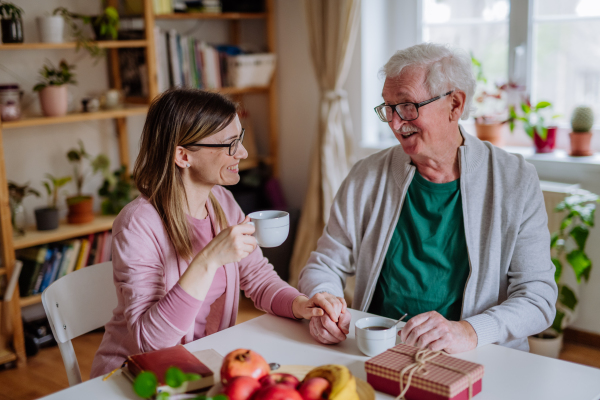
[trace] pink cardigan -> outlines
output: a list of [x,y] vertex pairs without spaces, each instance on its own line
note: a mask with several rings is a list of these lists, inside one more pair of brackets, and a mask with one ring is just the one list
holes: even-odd
[[[120,366],[127,356],[194,341],[195,314],[189,320],[189,326],[184,329],[180,325],[181,318],[165,315],[165,311],[174,309],[168,303],[176,302],[187,311],[194,306],[195,301],[188,301],[187,305],[179,301],[183,291],[177,283],[189,265],[189,261],[182,259],[175,251],[157,211],[144,197],[140,196],[124,208],[114,222],[112,247],[114,278],[118,300],[112,319],[105,327],[105,333],[92,365],[91,378],[104,374]],[[300,293],[280,278],[258,248],[241,262],[225,264],[226,291],[211,305],[206,322],[206,336],[235,325],[238,309],[240,289],[244,290],[246,295],[252,299],[256,307],[269,313],[293,319],[292,302]],[[225,213],[231,226],[243,222],[244,214],[229,191],[216,185],[212,191]],[[216,233],[219,229],[213,223],[217,220],[209,200],[206,205]]]

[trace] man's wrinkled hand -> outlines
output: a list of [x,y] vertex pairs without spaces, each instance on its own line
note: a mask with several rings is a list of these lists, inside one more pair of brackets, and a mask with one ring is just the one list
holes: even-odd
[[448,353],[457,353],[471,350],[477,347],[477,334],[471,325],[466,321],[449,321],[437,312],[432,311],[417,315],[409,320],[399,333],[403,343],[421,348],[427,348],[434,351],[444,350]]
[[349,332],[351,319],[351,315],[345,308],[339,316],[337,324],[332,320],[328,314],[318,317],[311,318],[309,326],[311,335],[319,342],[325,344],[335,344],[345,340]]

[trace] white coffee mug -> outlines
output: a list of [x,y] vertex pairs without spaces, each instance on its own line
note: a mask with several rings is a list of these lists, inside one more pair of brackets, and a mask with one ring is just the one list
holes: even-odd
[[266,248],[276,247],[282,244],[286,239],[289,233],[289,213],[282,211],[270,210],[268,211],[260,211],[249,214],[251,221],[248,223],[255,226],[255,231],[253,235],[257,240],[259,246]]
[[[359,320],[355,324],[355,335],[359,350],[364,354],[372,357],[381,353],[396,345],[397,329],[396,320],[383,317],[367,317]],[[378,330],[373,330],[376,326]]]

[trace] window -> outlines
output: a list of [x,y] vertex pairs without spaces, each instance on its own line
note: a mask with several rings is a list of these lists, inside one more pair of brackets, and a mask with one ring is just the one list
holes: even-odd
[[[575,107],[582,104],[589,105],[594,109],[598,128],[600,125],[600,40],[600,0],[405,0],[398,2],[371,0],[362,4],[361,51],[361,97],[362,147],[384,147],[397,143],[387,125],[381,123],[374,114],[373,107],[381,102],[382,80],[376,78],[378,71],[395,51],[425,41],[449,43],[471,52],[482,64],[488,83],[512,81],[525,88],[533,103],[543,100],[550,101],[560,118],[556,122],[559,127],[558,146],[567,146],[570,116]],[[529,145],[530,141],[525,134],[511,135],[507,144]],[[473,124],[471,120],[462,122],[466,125]]]
[[531,97],[533,101],[548,100],[554,104],[554,112],[561,115],[562,125],[567,125],[573,110],[577,105],[584,104],[591,106],[600,117],[600,41],[600,0],[565,1],[561,0],[536,0],[534,4],[533,21]]

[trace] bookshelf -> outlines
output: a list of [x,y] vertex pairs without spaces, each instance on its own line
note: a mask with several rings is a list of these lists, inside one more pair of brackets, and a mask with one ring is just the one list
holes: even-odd
[[[100,41],[97,46],[108,50],[107,65],[111,88],[122,88],[122,83],[119,68],[118,48],[143,48],[147,62],[148,84],[148,98],[125,98],[127,104],[121,108],[90,113],[73,113],[58,117],[24,116],[21,120],[0,123],[0,240],[2,244],[0,274],[10,278],[15,260],[15,250],[79,237],[111,229],[115,216],[97,216],[92,223],[83,225],[69,225],[62,222],[57,230],[42,232],[30,228],[23,237],[13,237],[9,206],[6,168],[4,156],[5,150],[2,138],[4,134],[10,134],[13,129],[28,127],[41,127],[49,125],[106,119],[113,119],[115,123],[121,164],[130,170],[130,161],[128,157],[127,125],[126,117],[146,114],[150,102],[158,93],[156,49],[155,45],[154,28],[156,21],[196,19],[219,20],[229,24],[229,43],[241,44],[240,23],[245,20],[264,20],[266,25],[267,47],[269,52],[275,53],[275,35],[274,0],[265,0],[265,13],[235,13],[205,14],[199,13],[154,15],[152,8],[152,0],[143,0],[143,12],[145,40]],[[16,360],[19,366],[26,364],[25,344],[21,316],[21,308],[41,302],[41,294],[19,298],[19,290],[15,290],[13,297],[7,302],[2,302],[0,310],[0,364]],[[227,87],[215,90],[241,101],[245,94],[260,94],[268,97],[268,128],[267,141],[269,146],[268,155],[261,157],[255,155],[240,162],[240,171],[257,167],[261,162],[271,166],[274,176],[278,176],[278,132],[276,83],[274,78],[269,85],[262,87],[233,88]],[[55,50],[76,49],[76,42],[58,43],[42,43],[0,44],[0,54],[9,51],[14,58],[15,51]],[[108,0],[106,4],[116,6],[117,0]]]

